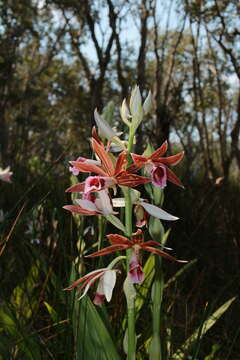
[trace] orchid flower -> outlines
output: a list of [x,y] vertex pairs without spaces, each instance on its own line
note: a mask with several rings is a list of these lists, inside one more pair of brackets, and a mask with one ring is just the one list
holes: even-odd
[[176,166],[180,162],[184,155],[183,151],[175,155],[167,157],[162,157],[167,150],[168,144],[166,140],[159,149],[157,149],[153,154],[148,157],[143,156],[135,154],[131,154],[134,164],[128,168],[129,171],[136,171],[144,166],[147,173],[151,175],[151,180],[154,185],[163,188],[166,186],[167,180],[181,187],[185,187],[174,173],[173,171],[169,169],[166,165]]
[[163,257],[171,261],[185,263],[186,261],[177,259],[163,251],[156,248],[155,247],[161,246],[166,249],[170,249],[163,246],[159,243],[153,240],[144,242],[144,238],[142,230],[138,229],[136,233],[133,234],[131,240],[121,235],[115,234],[110,234],[106,236],[108,238],[112,245],[111,245],[96,252],[86,256],[91,258],[101,256],[107,255],[113,253],[117,251],[124,250],[131,248],[138,252],[141,250],[147,251],[152,253]]
[[115,285],[116,281],[116,274],[117,270],[106,268],[95,270],[82,277],[75,282],[70,286],[63,290],[72,290],[81,284],[82,284],[80,290],[83,290],[83,292],[79,299],[79,300],[83,298],[87,293],[91,286],[93,286],[98,279],[99,281],[97,289],[93,302],[97,305],[102,305],[105,298],[109,302],[111,301],[113,289]]
[[13,173],[10,171],[10,167],[8,167],[4,169],[0,168],[0,179],[3,181],[11,183],[11,177]]
[[102,215],[117,214],[113,210],[111,199],[109,195],[108,190],[102,190],[98,192],[96,198],[92,193],[88,193],[81,199],[77,199],[74,201],[78,204],[76,205],[67,205],[63,207],[65,209],[73,213],[84,215]]
[[91,172],[97,174],[97,176],[90,176],[82,183],[75,185],[71,187],[66,190],[68,192],[83,192],[85,193],[99,191],[111,187],[115,187],[117,184],[129,187],[134,187],[138,185],[146,183],[150,181],[148,178],[134,174],[127,170],[126,167],[128,162],[127,157],[127,151],[123,151],[119,154],[115,163],[112,158],[106,150],[103,144],[94,137],[92,139],[92,147],[94,152],[101,162],[101,165],[92,164],[87,161],[71,161],[70,163],[74,168],[81,172]]

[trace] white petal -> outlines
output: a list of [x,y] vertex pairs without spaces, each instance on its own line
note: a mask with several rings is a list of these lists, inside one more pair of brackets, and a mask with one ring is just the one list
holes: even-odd
[[158,207],[154,205],[146,203],[147,202],[140,202],[140,203],[149,214],[155,217],[163,220],[174,221],[179,219],[179,218],[174,216],[170,214]]
[[92,159],[86,159],[85,163],[89,164],[96,165],[100,166],[101,165],[101,161],[96,160]]
[[81,300],[87,293],[89,289],[98,278],[102,276],[102,273],[101,273],[97,275],[93,278],[88,283],[84,289],[84,291],[82,295],[80,296],[79,300]]
[[113,213],[113,210],[110,198],[108,192],[109,191],[103,190],[98,192],[98,197],[95,202],[96,205],[99,210],[104,214],[109,214]]
[[89,211],[98,211],[98,209],[94,203],[92,201],[84,199],[76,199],[75,202],[83,208]]
[[142,101],[140,92],[139,87],[140,86],[134,86],[136,87],[132,90],[130,100],[130,107],[131,113],[132,115],[136,114],[139,110],[139,109],[142,105]]
[[144,102],[143,106],[143,110],[145,115],[149,113],[151,109],[152,105],[152,95],[150,90],[148,94],[148,95]]
[[104,281],[104,276],[101,276],[101,278],[99,280],[97,288],[96,293],[100,295],[106,295],[104,294],[104,290],[103,286],[104,282],[103,279]]
[[109,139],[111,139],[117,135],[113,130],[109,124],[100,116],[97,110],[98,109],[95,109],[94,114],[95,121],[99,130],[100,134],[106,138]]
[[11,177],[13,173],[13,172],[10,171],[10,167],[8,167],[4,169],[0,168],[0,179],[6,182],[12,183],[11,182]]
[[123,198],[114,198],[113,200],[112,198],[113,206],[114,207],[125,207],[125,199]]
[[115,285],[116,281],[116,271],[114,270],[109,270],[105,272],[103,276],[103,289],[105,297],[108,302],[111,300],[113,289]]
[[129,126],[130,126],[130,122],[129,119],[130,113],[128,107],[126,103],[126,99],[124,99],[122,103],[122,105],[120,109],[121,119],[122,117],[123,122],[127,124]]
[[[121,145],[117,145],[111,144],[110,149],[111,152],[119,152],[123,150],[124,148],[125,150],[125,148],[123,141]],[[113,142],[115,138],[116,141],[116,139],[115,137],[113,140]]]

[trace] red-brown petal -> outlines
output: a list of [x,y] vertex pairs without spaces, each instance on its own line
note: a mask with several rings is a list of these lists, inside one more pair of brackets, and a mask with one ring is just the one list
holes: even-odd
[[102,166],[107,174],[111,177],[114,175],[114,167],[111,159],[108,154],[104,148],[104,146],[100,145],[93,137],[92,142],[92,146],[94,151],[100,159],[102,164]]
[[98,270],[100,271],[95,271],[94,274],[87,274],[79,279],[67,288],[63,289],[66,290],[71,290],[73,289],[83,282],[86,281],[87,284],[91,279],[92,279],[99,274],[103,272],[102,270]]
[[132,153],[131,155],[134,163],[136,166],[140,168],[145,165],[148,160],[148,158],[141,155],[136,154]]
[[73,213],[76,213],[77,214],[90,216],[92,215],[101,214],[100,212],[87,210],[76,205],[65,205],[67,206],[63,206],[63,208]]
[[138,166],[134,164],[130,165],[130,166],[126,168],[126,172],[128,173],[132,173],[138,171],[141,167]]
[[118,155],[117,162],[115,168],[115,176],[119,173],[124,169],[125,165],[127,165],[128,161],[127,156],[127,151],[123,151]]
[[96,128],[97,127],[93,126],[92,131],[92,136],[100,145],[104,146],[97,133]]
[[162,246],[161,243],[159,243],[156,241],[151,240],[149,241],[144,242],[144,246]]
[[165,252],[158,249],[156,249],[150,246],[144,246],[144,244],[140,247],[144,250],[152,253],[163,257],[171,261],[176,262],[180,262],[184,263],[187,262],[183,260],[179,260],[170,255]]
[[111,243],[114,244],[126,244],[130,246],[132,245],[131,241],[127,238],[121,235],[115,234],[110,234],[106,236]]
[[125,244],[115,244],[117,245],[112,245],[108,247],[102,249],[96,252],[86,256],[85,257],[93,258],[94,257],[102,256],[110,254],[114,252],[126,249],[130,247],[129,245]]
[[159,158],[153,161],[155,164],[159,164],[159,163],[173,166],[177,165],[182,159],[184,155],[184,151],[181,152],[175,155],[163,158]]
[[152,181],[150,180],[152,179],[148,178],[134,174],[126,173],[128,172],[124,172],[122,173],[116,177],[117,183],[120,185],[126,186],[133,187],[150,182]]
[[81,182],[81,183],[74,185],[65,190],[65,192],[77,192],[81,193],[84,192],[85,182]]
[[167,178],[168,180],[176,185],[181,187],[184,188],[184,186],[181,182],[179,178],[175,175],[173,171],[166,167],[167,173]]
[[167,140],[155,151],[154,151],[150,157],[150,159],[154,161],[154,160],[159,158],[161,156],[166,152],[168,147],[168,143]]
[[108,174],[102,169],[98,166],[93,164],[89,164],[85,162],[83,162],[71,161],[70,164],[72,165],[80,171],[83,172],[92,172],[102,176],[108,176]]

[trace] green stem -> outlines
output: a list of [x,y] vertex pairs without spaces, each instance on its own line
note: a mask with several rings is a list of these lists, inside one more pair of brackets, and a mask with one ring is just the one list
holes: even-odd
[[134,134],[134,133],[131,129],[130,127],[128,142],[128,153],[131,153],[133,148]]
[[[127,360],[135,360],[136,356],[136,350],[135,319],[135,296],[129,295],[131,298],[127,299],[128,323],[128,349]],[[132,208],[131,193],[131,189],[127,188],[125,195],[125,218],[126,236],[131,239],[132,233]],[[129,137],[128,142],[128,154],[130,155],[132,151],[133,146],[134,134],[130,129]],[[129,266],[131,257],[132,249],[127,249],[127,271],[129,270]],[[129,156],[129,162],[131,160]]]
[[[98,216],[98,252],[103,246],[103,241],[104,237],[105,229],[104,219],[103,216],[99,215]],[[98,266],[100,268],[102,267],[103,263],[103,258],[101,257],[99,257]]]
[[163,292],[163,282],[164,282],[162,269],[161,266],[161,260],[159,256],[155,255],[155,279],[153,285],[153,292],[152,296],[153,304],[152,314],[153,322],[153,336],[151,345],[150,350],[150,355],[149,359],[151,360],[155,360],[156,359],[161,360],[162,358],[161,335],[160,331],[161,323],[161,308]]
[[136,359],[135,352],[136,354],[135,333],[135,308],[133,307],[129,308],[128,306],[128,353],[127,360],[134,360]]
[[99,251],[102,247],[103,240],[104,236],[104,225],[103,221],[104,221],[103,217],[100,215],[98,215],[98,249]]

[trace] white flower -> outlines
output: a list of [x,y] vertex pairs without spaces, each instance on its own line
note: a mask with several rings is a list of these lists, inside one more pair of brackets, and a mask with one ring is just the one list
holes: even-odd
[[0,168],[0,179],[6,182],[12,183],[11,182],[11,177],[13,173],[10,171],[10,167],[8,167],[5,169]]
[[101,269],[95,270],[91,272],[79,279],[66,289],[64,290],[72,290],[81,284],[80,290],[84,290],[82,294],[79,299],[79,300],[83,298],[87,293],[91,286],[98,280],[99,281],[94,301],[95,305],[101,305],[106,297],[107,302],[111,301],[113,289],[115,285],[116,281],[116,274],[117,270],[113,270],[108,268],[103,268]]

